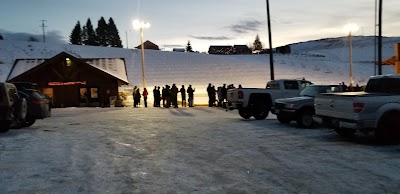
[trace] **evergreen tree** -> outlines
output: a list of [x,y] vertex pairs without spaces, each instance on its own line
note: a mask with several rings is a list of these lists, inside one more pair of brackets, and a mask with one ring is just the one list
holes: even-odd
[[192,47],[190,41],[188,41],[186,48],[186,52],[194,52],[192,49]]
[[117,47],[122,48],[122,42],[119,35],[119,32],[112,18],[110,16],[109,20],[108,27],[107,33],[108,31],[108,45],[112,47]]
[[96,33],[93,28],[93,26],[89,17],[86,24],[86,35],[87,37],[86,42],[83,43],[86,45],[98,46],[97,41],[97,37]]
[[0,34],[0,40],[4,40],[3,36]]
[[87,29],[85,25],[83,27],[82,25],[81,36],[81,42],[82,44],[86,44],[88,40]]
[[98,22],[98,25],[96,29],[97,39],[97,41],[98,45],[103,46],[107,46],[111,45],[109,43],[109,28],[104,18],[102,16]]
[[261,42],[258,33],[253,44],[253,50],[262,50],[263,48],[263,46]]
[[70,42],[71,44],[80,45],[82,44],[82,36],[81,38],[82,31],[81,29],[80,22],[78,21],[70,35]]

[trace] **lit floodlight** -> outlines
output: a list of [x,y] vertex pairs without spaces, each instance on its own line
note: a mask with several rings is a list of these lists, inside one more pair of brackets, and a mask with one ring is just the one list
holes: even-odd
[[351,23],[344,26],[344,31],[349,33],[354,32],[359,30],[359,26],[357,24]]

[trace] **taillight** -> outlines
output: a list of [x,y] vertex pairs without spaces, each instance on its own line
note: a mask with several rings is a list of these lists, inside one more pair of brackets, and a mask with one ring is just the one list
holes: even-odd
[[37,100],[32,100],[32,104],[40,105],[41,103],[41,101]]
[[243,99],[244,98],[244,94],[243,91],[238,91],[238,99]]
[[362,111],[364,109],[365,105],[365,103],[361,102],[354,102],[353,105],[353,111],[354,113],[358,113]]

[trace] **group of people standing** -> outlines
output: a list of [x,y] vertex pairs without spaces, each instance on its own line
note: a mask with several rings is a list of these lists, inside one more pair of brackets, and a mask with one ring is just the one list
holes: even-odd
[[147,100],[148,92],[146,88],[145,87],[142,94],[140,92],[140,88],[139,88],[136,86],[134,86],[133,92],[132,96],[133,95],[134,106],[132,107],[139,107],[140,103],[141,97],[143,94],[144,100],[144,104],[146,108],[147,106]]
[[[210,82],[207,88],[208,98],[209,96],[208,106],[211,107],[216,106],[215,102],[216,103],[217,101],[217,106],[222,107],[224,106],[224,103],[227,99],[227,89],[226,84],[222,84],[224,85],[219,87],[218,88],[216,91],[214,84],[213,86]],[[218,96],[218,101],[217,99]]]
[[[188,95],[188,106],[190,107],[194,107],[193,101],[195,89],[194,90],[190,84],[186,90],[184,84],[179,90],[175,83],[171,86],[167,85],[160,90],[160,86],[155,86],[153,90],[154,100],[153,106],[156,107],[161,107],[161,100],[162,102],[163,107],[168,108],[172,107],[177,108],[178,108],[178,93],[182,93],[181,94],[182,107],[186,107],[186,92]],[[133,90],[133,93],[134,107],[138,107],[140,104],[141,94],[139,89],[136,85]],[[146,108],[147,106],[147,100],[148,92],[146,88],[144,88],[144,90],[142,94],[144,98],[144,104]]]

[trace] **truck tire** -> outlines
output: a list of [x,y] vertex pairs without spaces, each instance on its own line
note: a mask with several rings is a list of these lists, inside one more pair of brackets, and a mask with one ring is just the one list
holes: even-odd
[[357,129],[351,129],[339,128],[335,128],[335,132],[341,136],[346,137],[351,137],[355,134],[356,130]]
[[246,109],[248,108],[239,108],[238,111],[240,116],[245,119],[249,119],[251,116],[248,110]]
[[25,121],[22,125],[22,127],[28,127],[34,124],[36,120],[37,119],[27,119],[29,120],[25,120]]
[[10,127],[10,121],[4,120],[3,119],[0,123],[0,133],[4,133],[8,131],[9,131]]
[[313,128],[315,124],[313,120],[314,111],[310,109],[305,109],[307,110],[300,111],[296,120],[296,122],[299,127],[306,128]]
[[280,123],[286,124],[291,122],[292,120],[292,119],[286,116],[287,117],[283,116],[285,115],[279,114],[278,113],[277,118]]
[[396,111],[392,112],[386,113],[385,114],[380,120],[377,129],[375,129],[375,136],[378,141],[396,141],[400,140],[400,121],[398,120],[400,116],[400,112]]
[[25,120],[27,113],[27,102],[25,98],[19,98],[16,102],[14,109],[14,113],[13,113],[16,119],[21,120]]
[[253,115],[256,120],[265,120],[263,119],[267,118],[268,115],[270,110],[268,109],[258,109],[260,110],[256,110]]

